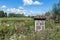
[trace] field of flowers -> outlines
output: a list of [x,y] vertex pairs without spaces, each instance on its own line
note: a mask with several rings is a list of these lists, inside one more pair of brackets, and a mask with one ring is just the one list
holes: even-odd
[[1,19],[0,22],[0,40],[60,40],[60,25],[54,23],[54,20],[50,19],[52,20],[46,20],[46,29],[43,31],[39,32],[35,32],[34,29],[34,20],[31,18],[5,18],[7,19],[3,18],[4,19],[0,18]]

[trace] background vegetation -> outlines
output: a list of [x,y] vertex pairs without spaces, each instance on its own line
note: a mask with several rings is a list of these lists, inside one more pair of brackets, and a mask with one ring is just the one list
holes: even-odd
[[45,16],[49,17],[52,16],[52,18],[48,18],[50,19],[46,20],[46,24],[45,22],[46,26],[45,24],[46,29],[40,32],[35,32],[34,29],[34,22],[33,18],[29,17],[31,16],[28,17],[23,14],[18,14],[12,13],[8,14],[2,11],[0,11],[0,18],[1,16],[0,21],[0,40],[60,40],[60,1],[58,4],[54,4],[54,6],[52,10],[53,11],[49,11],[45,13]]

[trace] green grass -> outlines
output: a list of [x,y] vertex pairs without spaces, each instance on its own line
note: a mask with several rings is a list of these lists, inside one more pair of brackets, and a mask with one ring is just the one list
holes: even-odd
[[13,17],[15,18],[0,18],[0,21],[5,20],[34,20],[32,18],[28,18],[20,17],[22,18],[17,17],[19,18]]
[[[1,25],[0,25],[0,30],[3,30],[5,32],[7,30],[8,32],[5,35],[8,35],[8,36],[13,33],[14,34],[14,33],[18,33],[14,31],[14,27],[18,28],[17,31],[19,31],[20,34],[22,35],[27,36],[27,37],[31,35],[36,35],[36,34],[34,34],[35,32],[32,31],[34,30],[34,21],[33,18],[24,18],[24,17],[21,17],[21,18],[16,18],[15,16],[14,18],[0,18],[0,23]],[[55,33],[52,34],[51,31],[48,31],[48,32],[46,31],[48,35],[47,35],[47,38],[51,38],[52,40],[60,40],[60,26],[59,25],[57,26],[57,24],[55,25],[55,24],[53,20],[49,20],[48,21],[46,20],[46,26],[45,27],[46,27],[46,29],[51,29],[56,27],[57,30],[56,30],[56,35],[54,35]],[[39,40],[40,39],[40,37],[36,37],[36,39],[38,39]],[[35,36],[31,36],[33,39],[32,40],[34,39]],[[0,36],[3,33],[0,31]],[[6,26],[6,24],[9,24],[10,26]],[[46,35],[46,33],[44,32],[44,35]],[[23,39],[25,39],[22,37]],[[27,29],[24,29],[27,28]],[[51,32],[51,35],[50,35]],[[21,29],[21,28],[23,28]],[[8,29],[10,29],[8,30]],[[30,34],[28,35],[28,34]],[[50,37],[50,36],[52,36]],[[16,20],[16,21],[15,21]],[[15,26],[16,25],[16,26]]]

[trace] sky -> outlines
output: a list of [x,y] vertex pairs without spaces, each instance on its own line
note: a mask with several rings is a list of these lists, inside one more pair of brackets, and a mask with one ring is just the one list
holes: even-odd
[[48,11],[51,11],[54,4],[57,3],[58,3],[59,0],[0,0],[0,10],[3,10],[4,12],[11,13],[20,13],[20,14],[24,13],[26,16],[30,15],[34,16],[32,15],[41,15]]

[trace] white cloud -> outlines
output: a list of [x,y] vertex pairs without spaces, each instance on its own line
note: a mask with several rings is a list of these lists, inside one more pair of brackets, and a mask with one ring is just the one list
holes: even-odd
[[18,7],[18,9],[23,10],[23,7],[19,6],[21,7]]
[[20,14],[24,13],[24,15],[29,16],[27,15],[32,15],[33,13],[33,11],[23,10],[25,9],[21,10],[18,8],[10,8],[8,9],[4,12],[11,13],[20,13]]
[[44,3],[38,2],[40,1],[36,1],[32,4],[37,5],[42,5]]
[[9,8],[5,10],[8,12],[12,12],[12,13],[16,12],[16,8]]
[[23,0],[25,6],[26,5],[30,5],[34,2],[31,0]]
[[2,9],[3,11],[9,13],[7,14],[12,13],[17,13],[21,14],[24,13],[24,15],[29,16],[27,15],[32,15],[33,11],[29,11],[24,9],[24,8],[20,6],[17,8],[10,8],[6,6],[2,6],[1,5],[0,10]]
[[0,8],[7,8],[7,6],[6,5],[2,5],[1,7],[0,5]]
[[33,2],[33,0],[23,0],[24,5],[41,5],[43,3],[38,1]]
[[17,8],[10,8],[6,10],[6,12],[11,13],[19,13],[23,10],[21,10]]
[[3,10],[4,12],[11,13],[21,13],[23,11],[23,7],[19,6],[18,8],[10,8],[5,5],[1,5],[3,6],[0,6],[0,10]]
[[23,12],[26,16],[27,14],[26,15],[27,11],[26,9],[25,11],[23,7],[19,7],[17,8],[8,8],[5,10],[4,11],[8,13],[17,13],[22,14]]

